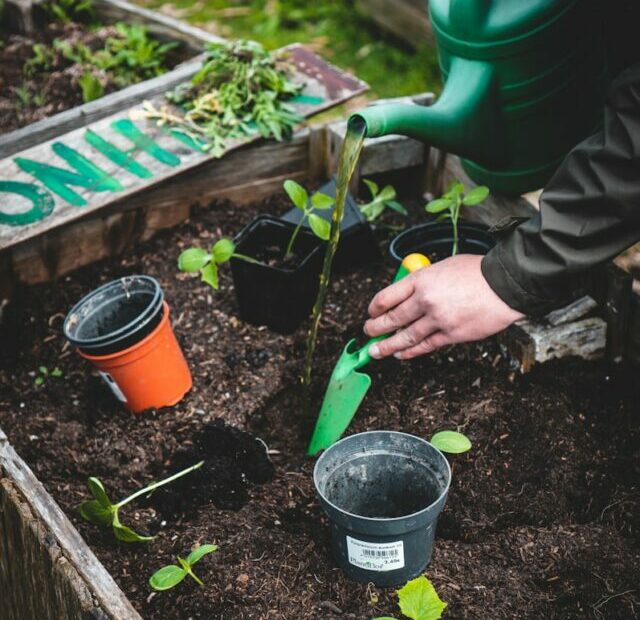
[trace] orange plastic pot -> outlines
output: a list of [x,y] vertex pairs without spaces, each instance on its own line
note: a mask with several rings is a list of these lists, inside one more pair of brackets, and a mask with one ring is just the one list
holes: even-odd
[[163,317],[153,331],[142,340],[121,351],[101,356],[93,356],[78,350],[80,355],[94,364],[117,398],[133,413],[138,413],[150,408],[159,408],[173,405],[180,401],[192,386],[192,377],[186,361],[170,324],[168,303],[163,302]]

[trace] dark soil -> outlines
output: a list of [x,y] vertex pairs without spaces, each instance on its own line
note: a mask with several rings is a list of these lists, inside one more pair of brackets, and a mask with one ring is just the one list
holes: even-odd
[[[37,67],[30,71],[27,63],[34,55],[33,44],[45,44],[50,48],[55,39],[68,44],[83,44],[92,51],[101,50],[109,37],[118,36],[114,26],[103,26],[95,29],[83,24],[73,22],[65,24],[55,21],[45,24],[31,36],[25,36],[8,31],[0,26],[0,134],[19,128],[82,104],[82,91],[79,82],[86,70],[83,66],[68,59],[58,50],[53,50],[47,67]],[[99,80],[106,95],[119,89],[109,72],[99,72]],[[174,66],[180,59],[175,53],[169,56],[169,66]]]
[[[399,615],[395,592],[347,581],[330,558],[328,525],[316,499],[311,478],[313,461],[304,455],[314,418],[304,415],[297,391],[306,327],[287,337],[238,321],[229,271],[223,269],[221,289],[215,293],[194,276],[176,271],[177,254],[196,242],[205,247],[222,235],[230,236],[260,211],[283,211],[284,205],[272,203],[251,208],[219,204],[195,214],[189,222],[138,247],[122,258],[94,264],[55,284],[22,289],[6,311],[0,337],[0,426],[75,524],[143,616],[151,619],[298,620],[324,618],[363,620],[383,615]],[[349,432],[393,428],[429,438],[437,429],[458,428],[472,439],[473,451],[451,459],[454,475],[448,502],[439,525],[434,556],[426,572],[447,604],[446,619],[632,619],[640,614],[640,384],[636,367],[572,360],[550,363],[523,377],[513,372],[493,341],[445,350],[407,364],[392,360],[370,365],[373,384]],[[100,284],[121,275],[143,272],[159,278],[171,306],[174,327],[194,375],[194,389],[177,407],[135,417],[122,410],[88,364],[66,345],[60,329],[65,312],[83,295]],[[347,339],[359,336],[369,298],[392,277],[394,266],[385,262],[334,279],[320,333],[313,391],[316,412],[333,364]],[[208,459],[204,470],[124,510],[122,520],[140,532],[158,534],[149,544],[128,545],[116,542],[110,532],[81,521],[76,508],[87,495],[85,480],[90,474],[100,477],[114,499],[202,458]],[[197,543],[218,543],[219,551],[198,563],[197,572],[207,586],[186,579],[175,591],[153,594],[146,582],[151,573]],[[43,365],[62,369],[62,378],[48,377],[41,388],[34,385],[37,368]],[[253,435],[267,442],[273,470],[263,448]]]

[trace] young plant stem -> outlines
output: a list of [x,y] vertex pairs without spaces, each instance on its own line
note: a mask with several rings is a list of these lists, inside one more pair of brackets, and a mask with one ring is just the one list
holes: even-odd
[[262,264],[261,261],[255,259],[249,256],[239,253],[235,253],[235,252],[230,256],[244,261],[247,262],[255,264]]
[[119,502],[115,507],[119,509],[142,495],[147,494],[188,474],[200,468],[204,464],[204,460],[186,469],[179,472],[164,480],[157,482],[155,482],[144,488],[137,491],[128,497]]
[[452,256],[457,255],[458,251],[459,238],[458,227],[458,223],[459,213],[461,205],[461,200],[459,196],[456,201],[456,204],[451,214],[451,218],[453,230],[453,236],[454,238],[452,252]]
[[293,250],[293,246],[301,228],[303,224],[307,217],[307,214],[305,213],[297,225],[292,234],[289,241],[286,251],[285,256],[289,256]]
[[346,135],[343,143],[338,166],[336,200],[331,222],[331,227],[329,239],[325,253],[318,294],[313,308],[311,323],[307,338],[305,360],[302,378],[302,384],[307,394],[310,385],[312,365],[319,325],[328,289],[332,265],[340,237],[340,228],[343,217],[350,180],[358,160],[363,145],[366,132],[366,126],[349,122]]

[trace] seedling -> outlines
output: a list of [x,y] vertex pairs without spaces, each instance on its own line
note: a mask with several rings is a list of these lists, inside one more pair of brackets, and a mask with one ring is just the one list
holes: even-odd
[[58,21],[62,23],[67,24],[73,21],[92,21],[95,17],[95,11],[93,5],[93,0],[54,0],[44,4],[45,10]]
[[[219,289],[219,266],[234,258],[257,264],[262,264],[259,260],[243,254],[237,253],[233,241],[227,238],[222,238],[213,245],[209,252],[200,248],[189,248],[180,254],[178,260],[178,270],[185,272],[200,272],[202,281],[208,284],[215,289]],[[324,194],[318,192],[309,197],[308,192],[300,185],[294,181],[288,179],[284,184],[284,189],[294,205],[303,212],[303,216],[292,233],[285,252],[285,258],[291,255],[295,241],[304,222],[308,220],[312,232],[320,239],[327,241],[331,224],[313,212],[317,210],[330,209],[334,203],[334,199]]]
[[212,544],[204,544],[193,551],[184,559],[178,555],[177,558],[179,565],[168,565],[163,567],[154,573],[149,579],[149,583],[152,588],[157,591],[164,591],[172,588],[178,585],[188,575],[194,579],[201,586],[205,584],[193,573],[193,566],[205,556],[213,552],[217,551],[218,547]]
[[83,101],[86,103],[102,97],[104,93],[104,89],[99,79],[89,71],[86,71],[80,78],[78,82],[81,88]]
[[361,212],[365,217],[368,222],[373,222],[380,217],[387,208],[389,208],[398,213],[405,216],[407,215],[407,211],[400,203],[395,200],[396,196],[396,191],[393,186],[387,185],[381,190],[375,182],[364,178],[363,181],[370,191],[371,197],[371,201],[359,207]]
[[[397,592],[399,599],[399,604],[400,610],[404,617],[414,620],[439,620],[447,604],[441,600],[432,584],[425,576],[422,575],[417,578],[410,581]],[[386,616],[373,619],[375,620],[397,620],[393,617]]]
[[291,255],[295,241],[303,224],[308,220],[310,228],[316,236],[322,240],[327,241],[330,233],[330,223],[315,213],[314,210],[327,210],[332,208],[335,203],[333,198],[325,194],[318,192],[314,193],[310,199],[308,193],[301,185],[292,180],[286,180],[284,183],[284,189],[295,207],[301,210],[303,214],[300,220],[292,234],[287,247],[286,255]]
[[126,505],[141,496],[150,494],[156,489],[168,484],[198,469],[203,465],[204,461],[202,461],[161,481],[153,483],[115,504],[111,502],[101,481],[95,477],[90,477],[87,482],[89,490],[94,499],[83,502],[79,508],[81,516],[89,522],[104,527],[112,527],[115,536],[118,540],[129,543],[134,542],[144,542],[152,540],[155,536],[144,536],[137,533],[127,526],[120,523],[119,516],[119,510]]
[[201,280],[217,290],[219,287],[219,266],[227,262],[232,258],[236,258],[250,262],[257,263],[260,262],[248,256],[241,254],[235,252],[235,245],[231,239],[223,238],[214,243],[209,252],[200,248],[190,248],[182,252],[178,259],[178,270],[189,273],[200,271],[201,275]]
[[63,375],[62,371],[57,367],[50,371],[48,369],[46,366],[40,366],[38,369],[38,374],[34,382],[35,386],[40,386],[44,384],[48,377],[59,378]]
[[464,435],[455,431],[446,430],[435,433],[429,442],[440,451],[452,454],[460,454],[466,452],[471,449],[472,445],[469,439]]
[[453,237],[452,256],[458,254],[459,244],[458,223],[461,205],[474,206],[483,202],[489,194],[489,189],[485,186],[478,186],[465,193],[465,188],[463,184],[456,180],[441,198],[431,201],[425,206],[425,210],[431,214],[438,214],[436,221],[450,219],[453,229]]

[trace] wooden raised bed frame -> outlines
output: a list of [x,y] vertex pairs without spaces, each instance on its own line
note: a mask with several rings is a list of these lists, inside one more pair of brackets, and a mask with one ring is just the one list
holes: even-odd
[[[279,190],[284,179],[315,180],[324,179],[334,171],[336,155],[344,133],[344,122],[313,126],[298,131],[289,142],[251,145],[230,154],[216,164],[216,177],[208,166],[196,168],[185,177],[191,190],[188,196],[169,181],[155,187],[143,196],[131,197],[126,206],[106,214],[97,211],[92,217],[53,230],[5,255],[5,281],[40,282],[60,275],[91,261],[120,253],[138,240],[150,237],[158,229],[172,226],[185,219],[194,200],[204,201],[225,197],[241,203],[258,199]],[[140,616],[68,519],[0,431],[0,590],[3,594],[1,618],[5,620],[39,620],[43,618],[139,620]],[[437,192],[450,176],[464,177],[456,160],[407,138],[388,137],[367,141],[357,175],[371,175],[409,169],[414,172],[416,193]],[[487,223],[496,223],[506,214],[531,215],[535,200],[494,198],[472,215]],[[633,324],[640,331],[640,302],[629,295],[626,282],[608,287],[617,293],[617,306],[608,298],[607,307],[616,315],[622,307],[627,309],[625,325]],[[531,355],[530,343],[523,341],[524,358]],[[431,101],[431,95],[422,95],[418,100],[424,105]],[[639,352],[629,346],[625,350],[628,356]],[[638,334],[634,331],[636,344],[640,344]]]

